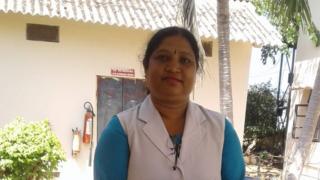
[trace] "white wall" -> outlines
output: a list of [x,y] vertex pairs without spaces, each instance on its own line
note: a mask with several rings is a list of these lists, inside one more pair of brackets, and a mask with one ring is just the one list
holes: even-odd
[[[247,43],[242,43],[230,42],[231,72],[232,77],[233,108],[233,112],[234,126],[242,143],[243,136],[245,116],[247,96],[248,86],[249,73],[250,61],[251,49],[251,45]],[[209,108],[214,110],[219,111],[220,107],[219,100],[219,84],[218,49],[218,45],[217,41],[213,41],[213,57],[207,59],[205,65],[204,80],[199,75],[198,82],[195,89],[195,101]]]
[[[319,46],[317,49],[309,38],[307,34],[305,33],[300,32],[298,43],[296,60],[298,61],[309,60],[314,59],[320,57],[320,53]],[[318,29],[319,31],[320,29],[320,13],[319,9],[320,5],[320,1],[318,0],[309,0],[308,2],[310,7],[312,18],[313,21]]]
[[[86,24],[42,17],[35,17],[16,15],[0,14],[0,47],[1,51],[0,62],[0,80],[1,84],[0,97],[1,120],[0,127],[12,120],[19,115],[30,121],[36,121],[48,118],[52,125],[54,131],[60,140],[67,156],[68,160],[65,164],[61,175],[62,179],[90,179],[91,175],[91,170],[88,166],[89,149],[88,145],[82,145],[80,155],[75,159],[71,157],[71,145],[72,137],[71,129],[76,127],[83,128],[83,119],[84,114],[83,103],[86,101],[91,101],[96,111],[96,104],[97,75],[110,75],[110,68],[119,67],[126,67],[135,68],[137,77],[142,78],[142,71],[138,57],[139,53],[144,49],[144,43],[149,34],[142,31],[129,31],[128,29],[111,27],[94,24]],[[52,43],[26,40],[26,23],[34,23],[60,26],[60,43]]]
[[[96,24],[77,22],[45,17],[33,17],[28,15],[6,14],[0,13],[0,47],[1,51],[0,58],[0,102],[0,128],[18,116],[22,116],[29,121],[37,121],[48,118],[66,153],[68,161],[63,164],[61,179],[92,179],[92,169],[88,168],[89,146],[82,145],[80,154],[75,159],[71,157],[72,128],[78,127],[82,130],[84,112],[83,105],[84,101],[91,101],[96,111],[96,104],[97,75],[110,76],[110,69],[115,67],[134,68],[136,73],[136,78],[143,78],[143,69],[140,62],[146,42],[150,35],[151,31],[135,30]],[[233,88],[235,129],[242,140],[246,100],[251,45],[243,43],[231,43],[231,49]],[[217,57],[215,56],[207,61],[207,73],[204,80],[197,84],[193,99],[206,107],[215,110],[219,110],[219,89]],[[54,43],[26,40],[26,23],[33,23],[51,25],[56,25],[60,27],[60,43]],[[216,41],[213,50],[217,50]]]
[[[291,159],[295,149],[298,144],[299,139],[293,139],[292,137],[293,129],[293,125],[295,118],[297,123],[303,124],[304,117],[297,119],[295,112],[295,105],[300,104],[307,104],[309,95],[305,89],[312,89],[316,73],[320,63],[320,58],[312,60],[298,61],[295,66],[293,89],[291,99],[289,118],[287,133],[286,143],[285,158],[285,169],[286,174],[294,170],[289,169],[295,166],[290,165]],[[320,143],[312,143],[310,150],[310,154],[307,159],[301,175],[301,179],[320,179]],[[297,129],[296,133],[298,137],[302,129]],[[300,109],[299,113],[304,113]],[[310,79],[313,79],[312,84]],[[300,125],[295,125],[298,127]]]
[[[304,98],[303,100],[303,93],[305,88],[313,88],[315,78],[320,62],[320,47],[316,47],[309,38],[306,33],[300,32],[298,43],[296,59],[294,74],[294,78],[293,89],[291,99],[292,97],[288,126],[286,144],[285,162],[289,165],[288,157],[292,152],[293,146],[299,141],[292,139],[292,134],[293,122],[295,118],[294,108],[296,104],[306,103]],[[320,179],[320,143],[312,143],[310,151],[311,152],[303,169],[301,179]],[[320,6],[320,0],[308,0],[312,16],[312,19],[318,29],[320,29],[320,12],[318,9]]]

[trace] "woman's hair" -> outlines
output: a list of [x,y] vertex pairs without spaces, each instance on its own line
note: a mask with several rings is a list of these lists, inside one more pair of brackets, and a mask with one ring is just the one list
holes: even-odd
[[165,38],[178,35],[184,37],[189,43],[192,49],[195,56],[197,70],[199,67],[199,48],[196,40],[194,36],[191,32],[186,29],[180,27],[172,26],[174,27],[169,27],[162,29],[155,33],[151,39],[149,40],[145,53],[143,60],[143,64],[145,72],[148,69],[150,58],[152,54],[159,46]]

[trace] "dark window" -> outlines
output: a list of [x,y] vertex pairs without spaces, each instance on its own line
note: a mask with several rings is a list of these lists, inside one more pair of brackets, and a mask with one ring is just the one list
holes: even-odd
[[301,132],[300,132],[303,127],[303,122],[305,119],[308,106],[308,104],[296,104],[295,107],[295,119],[293,123],[292,138],[297,139],[298,139],[301,134]]
[[27,40],[39,41],[54,42],[59,42],[59,28],[58,26],[54,26],[35,24],[27,24],[27,30],[26,34],[27,36]]
[[[307,101],[303,101],[306,103],[302,104],[296,104],[295,107],[295,119],[293,123],[292,138],[297,139],[300,137],[302,128],[303,128],[303,124],[307,114],[308,107],[310,100],[312,92],[312,90],[310,89],[306,89],[303,91],[305,91],[303,96],[302,99],[305,99],[305,97]],[[313,138],[313,142],[320,142],[320,115],[317,120],[316,128],[314,134]]]
[[320,115],[318,118],[317,124],[314,135],[313,140],[315,142],[320,142]]
[[202,41],[202,45],[204,49],[206,57],[207,56],[208,57],[212,57],[212,43],[214,42],[210,41]]
[[294,109],[295,115],[293,123],[292,136],[292,138],[297,139],[301,136],[301,132],[303,127],[304,121],[306,117],[308,106],[310,99],[312,91],[311,89],[307,89],[307,88],[303,90],[303,95],[302,95],[300,104],[296,104]]

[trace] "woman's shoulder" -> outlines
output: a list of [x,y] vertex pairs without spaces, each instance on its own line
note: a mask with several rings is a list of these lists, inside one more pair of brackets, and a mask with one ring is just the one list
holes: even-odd
[[217,111],[212,110],[205,107],[199,104],[192,102],[190,102],[194,105],[192,106],[196,106],[205,116],[208,116],[206,117],[212,120],[216,120],[219,121],[224,122],[226,118],[223,114]]
[[139,104],[133,107],[123,111],[117,114],[116,116],[121,125],[124,130],[124,132],[129,135],[133,128],[135,127],[139,124],[140,124],[138,120],[139,119],[138,116],[139,110],[141,106],[141,104]]
[[128,117],[132,117],[132,115],[136,114],[139,108],[140,108],[140,104],[136,105],[130,108],[118,113],[116,116],[118,117],[120,121],[124,119],[128,119]]
[[225,128],[225,116],[220,113],[216,111],[214,111],[204,107],[203,106],[196,103],[191,103],[192,108],[191,112],[192,114],[191,116],[196,119],[200,120],[200,124],[204,126],[206,129],[210,129],[210,131],[212,131],[223,134],[225,132],[223,132]]

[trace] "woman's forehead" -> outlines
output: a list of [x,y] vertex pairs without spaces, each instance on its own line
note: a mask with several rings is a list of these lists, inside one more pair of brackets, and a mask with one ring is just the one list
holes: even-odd
[[155,52],[154,50],[154,54],[163,53],[177,54],[177,53],[182,55],[193,56],[194,56],[193,52],[191,51],[186,51],[182,49],[168,48],[169,47],[165,48],[158,48]]
[[155,51],[173,51],[175,50],[187,53],[192,53],[193,55],[193,51],[189,42],[186,38],[182,37],[182,36],[177,35],[175,36],[171,36],[164,38]]

